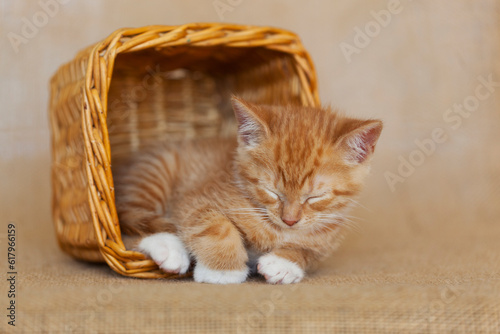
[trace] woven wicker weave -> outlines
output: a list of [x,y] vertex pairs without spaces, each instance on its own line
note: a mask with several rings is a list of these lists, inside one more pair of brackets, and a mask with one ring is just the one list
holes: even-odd
[[51,80],[50,118],[52,134],[52,151],[53,215],[59,244],[64,251],[79,259],[97,262],[105,260],[111,268],[122,275],[145,278],[178,277],[160,271],[154,262],[135,251],[127,250],[123,243],[116,209],[111,161],[114,169],[142,147],[158,140],[232,135],[235,127],[229,101],[230,94],[237,94],[251,101],[270,104],[282,101],[304,105],[318,105],[317,82],[312,62],[296,35],[287,31],[276,28],[207,23],[176,26],[151,26],[134,29],[119,29],[104,40],[82,51],[69,63],[62,66]]

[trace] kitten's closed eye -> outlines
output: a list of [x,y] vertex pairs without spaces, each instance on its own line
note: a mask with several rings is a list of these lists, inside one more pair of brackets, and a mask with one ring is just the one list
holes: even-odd
[[317,202],[321,201],[327,198],[329,194],[327,193],[317,195],[308,197],[305,202],[310,203],[308,204],[313,204]]
[[280,198],[278,194],[266,188],[263,188],[267,195],[268,195],[275,200],[278,200]]

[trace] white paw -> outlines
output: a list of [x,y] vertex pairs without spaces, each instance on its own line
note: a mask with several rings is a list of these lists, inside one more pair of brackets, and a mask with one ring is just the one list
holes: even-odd
[[291,261],[277,256],[273,254],[268,254],[259,258],[257,267],[260,274],[264,276],[267,282],[273,284],[285,284],[296,283],[302,280],[304,276],[304,271],[295,263]]
[[142,239],[138,247],[141,252],[151,257],[157,264],[160,268],[166,272],[184,274],[189,269],[190,261],[189,255],[183,243],[176,235],[169,233],[157,233]]
[[194,274],[194,281],[201,283],[226,284],[235,284],[244,282],[248,275],[249,271],[248,267],[243,270],[213,270],[208,268],[199,262],[195,265]]

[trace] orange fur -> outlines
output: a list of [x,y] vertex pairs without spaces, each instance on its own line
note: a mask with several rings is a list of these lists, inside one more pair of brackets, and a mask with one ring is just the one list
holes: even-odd
[[128,168],[117,174],[117,206],[124,232],[146,234],[165,231],[178,234],[194,258],[214,270],[242,270],[248,261],[247,251],[275,254],[306,268],[315,261],[331,253],[339,241],[339,233],[347,224],[343,217],[362,185],[363,180],[369,170],[369,162],[382,128],[382,123],[377,120],[360,120],[346,117],[330,109],[289,106],[258,106],[233,97],[233,105],[239,126],[239,138],[192,141],[175,145],[164,143],[143,154]]

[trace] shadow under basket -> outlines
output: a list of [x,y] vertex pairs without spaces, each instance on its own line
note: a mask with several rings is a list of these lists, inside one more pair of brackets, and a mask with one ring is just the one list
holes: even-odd
[[151,26],[133,29],[119,29],[104,40],[83,50],[70,62],[62,66],[53,77],[50,84],[51,95],[49,108],[52,139],[52,210],[59,245],[67,253],[78,259],[95,262],[105,261],[111,268],[122,275],[145,278],[180,277],[160,271],[155,263],[136,251],[127,250],[123,242],[115,202],[112,167],[117,168],[143,147],[160,140],[176,141],[187,138],[203,138],[234,135],[236,126],[229,99],[234,94],[255,103],[275,104],[286,103],[308,106],[319,106],[316,77],[310,57],[295,34],[276,28],[207,23],[176,26]]

